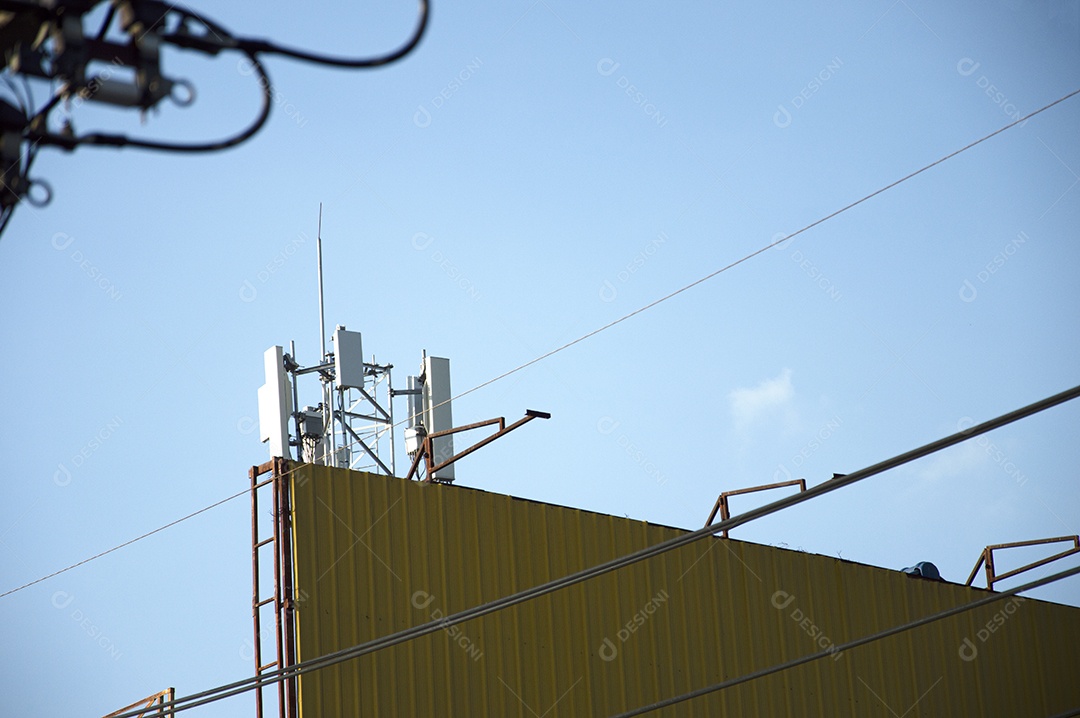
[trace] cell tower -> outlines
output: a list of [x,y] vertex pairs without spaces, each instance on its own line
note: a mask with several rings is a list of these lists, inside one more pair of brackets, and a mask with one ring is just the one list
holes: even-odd
[[[305,368],[296,359],[295,342],[290,342],[288,354],[280,345],[270,347],[264,354],[265,383],[258,391],[261,441],[268,442],[270,455],[304,462],[397,476],[393,400],[397,396],[408,397],[406,452],[413,462],[406,477],[452,484],[457,460],[532,419],[551,416],[543,412],[528,411],[525,418],[507,427],[502,417],[454,428],[449,359],[422,354],[419,374],[407,377],[405,389],[393,389],[391,372],[393,365],[364,360],[362,334],[338,324],[332,337],[333,351],[327,351],[324,313],[320,206],[319,230],[317,239],[321,355],[318,362]],[[454,434],[497,424],[496,433],[455,454]],[[300,407],[298,384],[301,377],[316,376],[322,385],[319,404]]]
[[[312,463],[394,476],[396,471],[393,397],[408,396],[408,427],[405,433],[407,451],[411,457],[422,447],[424,438],[430,434],[447,432],[453,428],[448,359],[423,355],[420,375],[407,377],[407,389],[394,389],[391,382],[393,365],[363,360],[362,335],[338,325],[333,336],[333,351],[326,353],[318,364],[304,368],[295,359],[295,343],[290,342],[290,352],[286,354],[281,346],[270,347],[264,354],[265,383],[259,390],[260,439],[269,443],[270,455]],[[320,379],[322,402],[299,409],[298,386],[300,377],[315,375]],[[433,438],[434,459],[441,463],[454,456],[453,437],[451,433]],[[452,463],[427,479],[452,482],[455,476]]]

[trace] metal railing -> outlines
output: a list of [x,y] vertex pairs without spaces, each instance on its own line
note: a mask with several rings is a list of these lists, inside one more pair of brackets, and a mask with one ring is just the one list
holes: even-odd
[[[730,518],[728,498],[732,496],[790,486],[798,485],[801,493],[806,490],[805,479],[800,479],[722,492],[719,496],[704,526],[713,524],[718,511],[723,521]],[[723,538],[728,538],[728,529],[722,531]]]
[[[965,583],[966,586],[971,586],[978,571],[984,564],[987,582],[987,589],[992,590],[994,583],[1049,563],[1073,554],[1080,553],[1080,535],[1058,537],[985,546],[976,564]],[[1011,548],[1056,543],[1073,542],[1073,548],[1025,565],[1002,574],[996,574],[993,551]]]

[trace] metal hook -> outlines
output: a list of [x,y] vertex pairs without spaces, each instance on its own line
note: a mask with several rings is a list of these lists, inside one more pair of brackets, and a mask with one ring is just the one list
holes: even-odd
[[[173,101],[178,107],[186,107],[192,105],[196,98],[196,91],[193,83],[185,79],[172,81],[172,86],[170,89],[169,99]],[[176,93],[176,87],[182,88],[182,92]]]
[[[32,206],[40,208],[48,205],[52,200],[53,194],[51,186],[46,182],[42,180],[34,180],[28,180],[28,188],[24,199]],[[35,187],[41,188],[45,194],[35,197],[32,193]]]

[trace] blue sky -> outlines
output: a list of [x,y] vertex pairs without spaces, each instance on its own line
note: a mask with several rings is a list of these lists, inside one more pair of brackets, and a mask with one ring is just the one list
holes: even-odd
[[[365,351],[395,365],[396,385],[419,365],[421,350],[451,359],[455,391],[468,389],[673,291],[1080,87],[1080,7],[1074,2],[775,4],[664,6],[634,2],[588,6],[543,0],[491,5],[436,2],[426,39],[408,59],[376,72],[343,72],[268,57],[276,110],[265,130],[239,149],[198,157],[100,149],[42,152],[34,169],[56,195],[47,208],[20,207],[0,242],[0,346],[7,370],[0,394],[11,418],[1,439],[7,463],[0,489],[0,589],[9,590],[242,490],[248,467],[267,458],[252,425],[265,348],[295,339],[301,363],[313,364],[319,354],[314,230],[322,201],[327,324],[363,331]],[[804,234],[556,356],[461,399],[453,408],[459,423],[539,409],[553,413],[461,462],[456,473],[462,485],[682,527],[700,527],[719,492],[792,476],[816,485],[1072,386],[1078,381],[1080,100],[1075,98]],[[184,694],[250,675],[250,505],[242,498],[78,569],[5,598],[3,694],[14,715],[100,715],[171,684]],[[984,545],[1080,532],[1076,428],[1080,407],[1074,403],[734,531],[733,536],[897,569],[928,559],[951,581],[963,582]],[[341,54],[383,52],[407,37],[416,11],[411,4],[266,3],[262,12],[208,0],[197,8],[238,33]],[[211,59],[167,49],[164,70],[193,81],[199,94],[192,108],[165,107],[142,122],[131,113],[85,106],[72,113],[77,126],[173,139],[225,137],[255,116],[259,88],[238,55]],[[1031,595],[1080,606],[1079,584],[1067,580]],[[203,709],[201,715],[232,715],[252,704],[250,695]],[[1048,552],[1006,554],[1001,571]],[[760,500],[742,496],[732,501],[736,513]]]

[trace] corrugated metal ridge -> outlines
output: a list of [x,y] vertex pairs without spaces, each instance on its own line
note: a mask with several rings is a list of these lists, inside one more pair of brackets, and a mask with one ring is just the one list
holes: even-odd
[[[600,511],[509,494],[456,484],[435,484],[454,491],[474,492],[489,496],[496,496],[537,506],[576,511],[581,513],[623,521],[637,522],[655,528],[670,530],[683,534],[689,533],[694,530],[631,517],[622,517]],[[774,550],[816,557],[872,569],[901,572],[901,568],[894,569],[835,556],[786,547],[741,540],[736,538],[728,537],[728,542],[763,546]],[[1038,601],[1080,610],[1080,608],[1043,599],[1030,598],[1025,600]],[[353,471],[349,473],[382,478],[398,478]],[[953,581],[943,578],[940,582],[930,581],[936,583],[942,583],[965,586],[958,581]],[[725,540],[718,536],[703,538],[701,542]],[[990,593],[985,587],[969,586],[969,589]],[[918,581],[929,580],[914,576],[908,576],[911,580]]]

